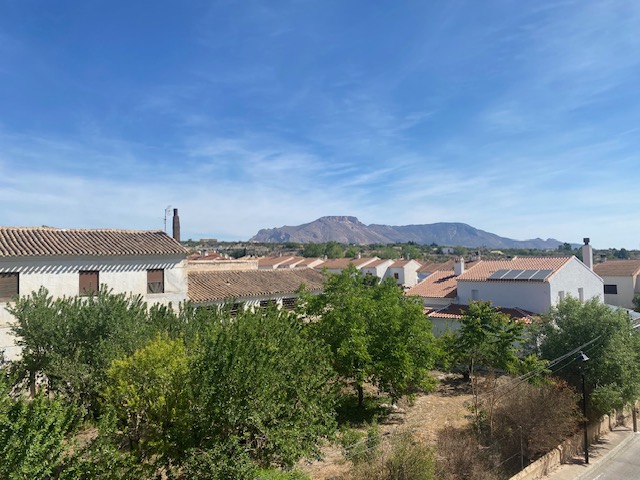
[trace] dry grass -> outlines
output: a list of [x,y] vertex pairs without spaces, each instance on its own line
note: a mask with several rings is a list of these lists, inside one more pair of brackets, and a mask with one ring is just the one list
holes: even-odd
[[[446,426],[459,427],[468,425],[469,421],[466,417],[469,412],[464,404],[471,401],[472,397],[466,386],[458,375],[446,374],[437,374],[440,383],[433,393],[425,394],[418,394],[412,402],[403,400],[397,405],[398,409],[391,409],[387,415],[378,419],[379,426],[384,443],[390,437],[410,431],[416,439],[429,445],[435,444],[437,432]],[[337,480],[346,478],[352,464],[346,460],[339,445],[327,445],[322,450],[324,456],[322,460],[300,465],[301,469],[306,472],[315,480]],[[362,431],[366,432],[366,427],[362,427]]]

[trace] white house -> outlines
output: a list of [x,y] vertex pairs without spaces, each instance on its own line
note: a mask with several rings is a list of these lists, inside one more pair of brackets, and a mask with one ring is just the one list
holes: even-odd
[[105,229],[60,229],[44,227],[0,227],[0,349],[4,350],[6,359],[17,358],[20,349],[15,344],[15,339],[10,333],[10,324],[13,318],[6,309],[7,304],[17,295],[26,295],[45,287],[53,298],[66,296],[87,295],[104,285],[115,293],[129,293],[142,296],[147,303],[176,304],[187,299],[186,251],[179,242],[161,231],[140,231]]
[[359,269],[366,275],[370,275],[375,276],[382,279],[389,266],[395,262],[390,259],[379,259],[365,265]]
[[594,272],[598,274],[603,280],[604,300],[606,304],[632,309],[634,308],[633,299],[634,295],[640,294],[640,282],[637,280],[640,275],[640,260],[608,260],[606,262],[594,265]]
[[422,264],[417,261],[412,259],[413,260],[397,260],[390,265],[384,275],[383,279],[390,278],[394,278],[397,284],[409,288],[415,286],[418,282],[418,269],[422,267]]
[[365,258],[357,257],[355,258],[348,258],[330,259],[313,266],[313,268],[320,271],[325,270],[331,273],[336,273],[338,274],[351,265],[355,266],[356,268],[360,270],[364,267],[380,259],[377,257],[369,257]]
[[519,308],[536,313],[546,312],[560,300],[569,294],[583,302],[595,297],[603,302],[603,280],[582,262],[575,257],[570,257],[525,257],[506,260],[482,260],[456,277],[458,303],[467,305],[476,300],[490,301],[494,306]]

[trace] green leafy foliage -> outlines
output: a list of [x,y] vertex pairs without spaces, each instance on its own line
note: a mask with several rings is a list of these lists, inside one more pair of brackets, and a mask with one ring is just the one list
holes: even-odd
[[149,344],[128,357],[114,360],[106,373],[108,381],[104,396],[106,405],[114,411],[133,450],[140,452],[141,456],[166,455],[177,456],[181,446],[189,436],[188,408],[190,398],[188,388],[188,361],[186,347],[181,339],[172,340],[159,336]]
[[498,369],[510,372],[516,371],[519,365],[518,346],[522,341],[524,327],[523,323],[511,321],[510,317],[501,313],[487,302],[472,302],[463,316],[460,329],[456,334],[453,344],[453,355],[455,362],[464,365],[465,376],[473,377],[478,368],[493,369]]
[[10,387],[3,372],[0,384],[0,478],[11,480],[34,479],[49,479],[61,465],[66,447],[66,440],[76,427],[80,416],[77,409],[57,399],[49,400],[42,394],[38,394],[30,401],[20,398],[15,400],[9,395]]
[[379,283],[367,282],[362,272],[351,266],[339,274],[331,275],[325,283],[324,292],[316,296],[310,296],[305,300],[307,318],[313,319],[312,330],[314,335],[329,345],[333,356],[333,365],[337,372],[357,389],[360,407],[363,403],[363,386],[366,381],[376,384],[380,390],[389,393],[394,400],[409,392],[411,388],[418,387],[428,388],[432,381],[428,373],[434,363],[433,337],[431,331],[431,324],[424,318],[422,305],[414,298],[405,296],[392,279]]
[[252,458],[261,465],[291,465],[302,456],[317,454],[317,442],[333,432],[335,427],[334,412],[335,397],[334,384],[334,373],[329,364],[329,354],[325,347],[307,335],[307,327],[288,312],[270,308],[265,311],[242,311],[234,320],[226,320],[213,324],[208,334],[202,338],[190,365],[192,388],[194,392],[193,431],[199,446],[205,450],[223,439],[233,438],[246,447]]
[[89,408],[92,413],[98,413],[98,393],[104,385],[106,371],[112,360],[132,353],[150,340],[158,329],[150,320],[146,305],[139,296],[129,296],[101,291],[94,296],[52,299],[44,287],[31,295],[20,298],[6,309],[15,316],[16,321],[12,328],[13,332],[19,339],[18,344],[22,346],[22,359],[15,365],[28,376],[33,391],[36,374],[45,374],[49,389]]
[[570,296],[563,300],[544,317],[539,339],[540,350],[543,357],[550,360],[558,358],[576,348],[595,340],[583,349],[590,359],[587,363],[569,359],[556,374],[567,380],[576,390],[581,391],[581,374],[585,376],[588,396],[591,400],[590,417],[596,418],[635,400],[640,393],[640,337],[633,327],[627,313],[622,310],[614,310],[594,299],[584,303]]

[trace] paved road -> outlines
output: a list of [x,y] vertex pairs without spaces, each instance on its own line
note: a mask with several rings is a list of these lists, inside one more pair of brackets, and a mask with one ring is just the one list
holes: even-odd
[[640,433],[635,433],[632,439],[609,456],[605,458],[591,470],[579,476],[579,480],[633,480],[640,479]]

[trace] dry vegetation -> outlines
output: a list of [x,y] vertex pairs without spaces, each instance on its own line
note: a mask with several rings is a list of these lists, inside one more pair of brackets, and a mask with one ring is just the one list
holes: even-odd
[[[404,432],[411,432],[416,440],[423,440],[428,444],[435,444],[437,432],[447,426],[460,427],[469,424],[468,416],[469,412],[465,404],[473,400],[467,384],[462,383],[460,376],[449,374],[438,374],[440,383],[434,392],[427,394],[418,394],[413,401],[403,400],[398,403],[397,408],[389,409],[388,415],[379,419],[379,426],[383,441],[383,445],[388,443],[388,439]],[[336,480],[346,478],[352,464],[347,461],[340,446],[332,444],[323,448],[324,459],[301,465],[301,469],[308,473],[315,480]],[[362,426],[362,431],[366,432],[366,426]]]

